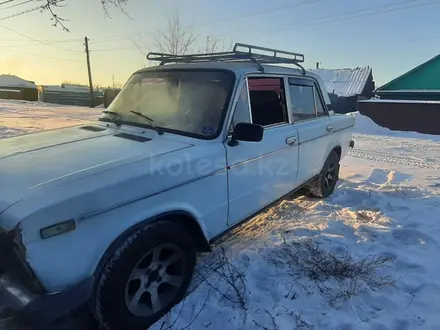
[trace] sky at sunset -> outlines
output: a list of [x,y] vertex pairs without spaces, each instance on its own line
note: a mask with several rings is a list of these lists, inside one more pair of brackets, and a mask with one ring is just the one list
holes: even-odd
[[15,0],[0,6],[0,74],[9,73],[40,84],[59,84],[64,81],[87,84],[87,70],[83,45],[85,36],[90,38],[91,59],[94,84],[108,86],[113,84],[113,76],[116,83],[123,84],[132,73],[148,64],[143,54],[136,48],[135,43],[145,44],[148,50],[154,51],[154,41],[158,31],[166,27],[168,17],[177,11],[183,25],[193,29],[200,38],[201,45],[208,35],[227,45],[234,41],[304,53],[306,58],[306,67],[313,68],[318,60],[324,68],[335,68],[371,66],[377,85],[381,85],[419,64],[440,53],[440,35],[438,15],[440,8],[440,1],[428,0],[294,0],[239,0],[212,1],[208,0],[130,0],[125,9],[130,18],[116,9],[110,10],[111,18],[105,17],[99,0],[66,0],[67,6],[58,10],[59,15],[69,20],[65,23],[71,32],[65,32],[59,27],[52,27],[49,13],[36,11],[14,17],[8,17],[24,10],[35,8],[42,3],[37,1],[17,5],[25,0]]

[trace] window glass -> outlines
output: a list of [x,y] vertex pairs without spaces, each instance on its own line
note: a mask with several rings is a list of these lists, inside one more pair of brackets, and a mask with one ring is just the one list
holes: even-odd
[[267,126],[284,123],[288,122],[287,108],[286,106],[285,97],[284,82],[282,78],[263,78],[257,77],[255,78],[249,78],[249,90],[252,118],[252,122],[263,126]]
[[316,88],[314,88],[315,94],[316,105],[317,115],[318,117],[325,116],[326,116],[325,110],[318,92]]
[[247,84],[245,83],[242,88],[240,94],[238,101],[236,105],[233,117],[231,124],[230,131],[232,131],[236,124],[243,122],[247,123],[251,123],[250,117],[249,104],[248,99],[248,95]]
[[[111,121],[116,119],[126,124],[152,126],[152,122],[158,127],[179,134],[188,134],[205,138],[215,136],[219,131],[223,124],[224,115],[228,106],[229,95],[235,81],[234,76],[231,72],[216,71],[168,70],[147,71],[134,74],[100,119]],[[132,110],[141,114],[133,114]]]
[[314,90],[312,86],[294,85],[290,85],[290,95],[293,115],[294,121],[299,121],[311,119],[316,117],[315,103],[314,94]]

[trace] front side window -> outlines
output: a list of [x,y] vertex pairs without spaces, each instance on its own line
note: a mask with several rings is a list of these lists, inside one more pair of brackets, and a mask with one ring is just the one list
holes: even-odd
[[[145,116],[153,120],[153,125],[166,131],[204,138],[213,138],[217,136],[221,129],[228,105],[235,78],[233,72],[219,71],[161,70],[163,71],[149,71],[138,73],[133,75],[115,99],[101,118],[101,120],[120,120],[122,123],[149,127],[152,123]],[[135,114],[131,111],[140,112],[143,116]]]
[[248,79],[249,92],[252,117],[252,122],[264,126],[268,126],[281,124],[289,122],[285,98],[284,82],[283,78],[267,77],[253,77]]

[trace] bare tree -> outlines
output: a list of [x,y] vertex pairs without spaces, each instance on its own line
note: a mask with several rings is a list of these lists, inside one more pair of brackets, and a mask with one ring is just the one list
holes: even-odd
[[222,41],[218,38],[207,36],[204,43],[201,43],[201,47],[197,50],[197,53],[203,54],[219,52],[223,52],[230,51],[232,48],[232,43],[231,43],[227,45]]
[[162,31],[158,31],[154,44],[157,51],[174,55],[183,55],[187,54],[198,40],[198,36],[194,32],[192,28],[186,28],[182,26],[178,12],[176,12],[168,21],[168,25],[166,29]]
[[[155,52],[177,55],[185,55],[189,53],[209,53],[221,51],[226,51],[225,43],[221,43],[219,39],[211,36],[203,37],[199,34],[196,34],[193,28],[184,26],[181,22],[178,12],[176,12],[171,16],[168,19],[167,27],[162,30],[158,30],[153,43]],[[134,42],[135,45],[142,54],[146,56],[150,49],[146,43],[141,40],[141,42]]]
[[[56,14],[57,8],[66,7],[68,4],[69,0],[36,0],[43,3],[40,8],[43,13],[45,11],[50,13],[52,22],[54,26],[61,26],[66,32],[70,32],[66,25],[67,19]],[[103,8],[105,15],[109,17],[110,15],[110,10],[112,7],[118,9],[128,16],[128,15],[124,8],[127,4],[129,0],[94,0],[100,2]]]

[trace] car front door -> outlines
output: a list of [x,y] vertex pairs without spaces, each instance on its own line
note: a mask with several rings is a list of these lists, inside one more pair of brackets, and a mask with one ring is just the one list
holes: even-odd
[[259,142],[240,142],[234,146],[228,144],[229,138],[225,145],[227,154],[229,205],[228,225],[233,225],[243,220],[294,189],[298,167],[298,138],[297,131],[291,124],[285,94],[285,79],[281,77],[254,76],[245,80],[236,104],[231,124],[231,130],[238,122],[248,122],[262,125],[264,129],[263,139]]
[[323,158],[326,153],[330,141],[333,128],[331,125],[327,112],[323,104],[322,96],[314,81],[312,79],[293,77],[289,77],[288,80],[289,87],[288,88],[294,126],[298,131],[299,157],[298,184],[302,184],[311,179],[320,172],[325,160]]

